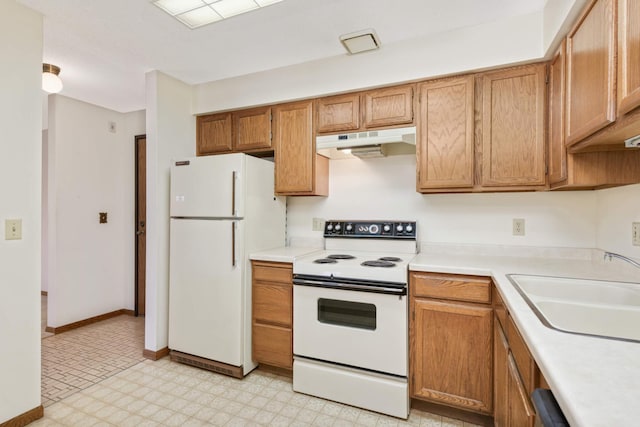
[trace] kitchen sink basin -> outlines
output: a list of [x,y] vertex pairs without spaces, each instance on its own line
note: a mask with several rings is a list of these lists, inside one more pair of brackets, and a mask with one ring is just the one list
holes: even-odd
[[632,283],[543,276],[511,274],[507,276],[543,323],[552,328],[567,332],[640,342],[640,329],[636,326],[640,324],[640,283]]

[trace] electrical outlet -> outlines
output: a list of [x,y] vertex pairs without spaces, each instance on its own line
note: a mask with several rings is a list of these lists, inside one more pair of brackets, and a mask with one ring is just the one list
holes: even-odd
[[524,236],[525,234],[525,219],[521,218],[514,218],[513,221],[513,226],[512,235],[517,236]]
[[22,240],[22,219],[6,219],[5,222],[5,240]]
[[312,231],[323,231],[324,227],[325,220],[321,218],[313,218],[312,223]]
[[632,225],[632,244],[635,246],[640,246],[640,222],[633,222]]

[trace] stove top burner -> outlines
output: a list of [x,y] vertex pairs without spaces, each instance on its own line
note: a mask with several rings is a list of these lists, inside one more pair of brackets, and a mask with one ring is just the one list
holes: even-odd
[[327,256],[328,259],[337,260],[345,260],[354,259],[355,257],[356,256],[345,254],[332,254]]
[[396,264],[392,262],[383,260],[371,260],[369,261],[365,261],[361,264],[362,266],[373,267],[380,267],[387,268],[394,267]]
[[402,260],[402,259],[398,257],[388,256],[387,257],[383,257],[379,258],[380,261],[395,262],[401,262]]
[[321,258],[313,261],[313,263],[320,264],[330,264],[337,263],[337,260],[329,258]]

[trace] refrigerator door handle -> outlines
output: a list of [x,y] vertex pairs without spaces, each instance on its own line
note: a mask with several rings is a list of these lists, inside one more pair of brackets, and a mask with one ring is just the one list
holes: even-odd
[[236,188],[237,172],[233,170],[232,175],[232,216],[236,216],[237,212],[236,211]]
[[233,220],[231,224],[232,228],[232,237],[231,241],[232,249],[231,253],[232,255],[232,267],[236,267],[236,252],[235,247],[236,247],[235,243],[236,237],[236,222],[234,221]]

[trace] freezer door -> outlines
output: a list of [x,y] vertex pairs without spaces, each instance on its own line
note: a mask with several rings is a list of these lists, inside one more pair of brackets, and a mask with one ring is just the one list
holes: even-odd
[[175,217],[198,217],[219,218],[244,217],[244,171],[245,159],[243,153],[225,155],[207,156],[174,161],[171,167],[171,195],[170,216]]
[[171,219],[170,228],[170,274],[169,297],[169,348],[175,350],[236,366],[243,366],[243,279],[239,247],[239,241],[233,242],[233,235],[238,236],[241,221],[217,220]]

